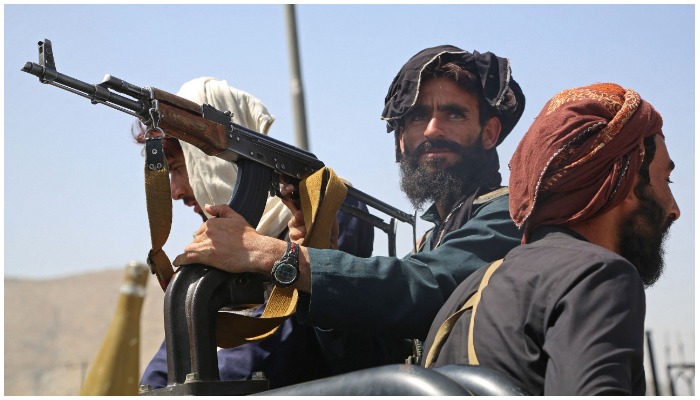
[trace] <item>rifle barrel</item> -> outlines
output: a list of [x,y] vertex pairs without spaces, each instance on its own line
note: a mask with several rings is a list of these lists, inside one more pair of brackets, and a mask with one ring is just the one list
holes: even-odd
[[27,62],[21,71],[37,76],[42,83],[49,84],[84,96],[88,98],[94,103],[114,104],[125,109],[130,110],[139,116],[147,117],[149,108],[146,101],[131,99],[121,95],[111,92],[108,88],[98,85],[87,83],[61,73],[57,71],[32,62]]

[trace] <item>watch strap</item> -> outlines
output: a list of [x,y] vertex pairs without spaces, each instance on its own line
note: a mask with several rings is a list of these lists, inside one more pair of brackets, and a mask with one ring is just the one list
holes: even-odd
[[[290,241],[287,244],[287,249],[283,255],[273,266],[271,273],[273,283],[278,286],[285,287],[289,286],[297,280],[299,275],[299,247],[297,243]],[[277,275],[279,271],[284,265],[291,265],[295,270],[295,277],[288,282],[283,282],[279,280]]]

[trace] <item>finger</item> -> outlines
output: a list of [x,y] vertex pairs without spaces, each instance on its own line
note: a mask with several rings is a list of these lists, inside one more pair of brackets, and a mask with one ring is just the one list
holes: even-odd
[[304,240],[306,236],[306,232],[305,228],[301,228],[303,229],[290,229],[289,232],[289,236],[290,240],[298,244],[303,244],[303,240]]
[[207,222],[204,222],[198,229],[195,233],[194,236],[195,241],[196,239],[196,238],[204,233],[207,229]]
[[280,197],[281,200],[284,205],[293,213],[294,213],[300,210],[299,205],[296,201],[288,197]]
[[197,261],[197,257],[195,253],[190,253],[186,252],[177,256],[172,262],[173,266],[178,267],[183,266],[181,265],[186,265],[198,263]]
[[293,184],[287,183],[280,183],[280,193],[284,196],[289,196],[293,194],[295,190],[295,188]]
[[291,227],[296,227],[305,226],[305,223],[303,211],[301,209],[294,211],[288,225]]
[[224,218],[231,217],[236,214],[228,205],[224,204],[218,205],[214,205],[206,204],[205,209],[208,213],[215,217]]

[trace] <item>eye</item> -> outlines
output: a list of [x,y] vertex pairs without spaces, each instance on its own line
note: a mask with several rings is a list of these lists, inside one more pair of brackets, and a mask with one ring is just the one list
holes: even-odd
[[448,111],[448,116],[449,114],[450,118],[460,118],[464,117],[464,111],[455,107],[452,108],[452,109]]
[[176,175],[181,173],[182,171],[183,166],[180,164],[174,164],[176,165],[171,165],[169,169],[169,173],[172,175],[174,174]]
[[422,121],[426,119],[426,114],[423,112],[416,112],[412,113],[407,116],[407,120],[410,122],[415,122]]
[[462,120],[466,118],[469,114],[469,109],[459,104],[448,104],[444,106],[445,116],[450,120]]
[[666,177],[666,182],[670,184],[673,184],[674,183],[670,178],[669,176],[667,179]]

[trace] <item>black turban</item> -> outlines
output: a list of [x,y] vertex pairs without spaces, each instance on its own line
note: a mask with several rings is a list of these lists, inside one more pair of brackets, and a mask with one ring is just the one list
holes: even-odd
[[524,110],[525,98],[519,85],[512,79],[509,60],[498,57],[490,52],[481,54],[476,51],[471,53],[450,45],[443,45],[423,50],[412,57],[401,69],[393,81],[385,98],[385,107],[381,118],[387,122],[387,132],[393,132],[397,127],[399,122],[410,110],[414,106],[418,96],[421,74],[423,70],[441,60],[443,64],[447,62],[451,62],[476,75],[480,82],[485,99],[500,120],[502,128],[497,144],[501,143],[518,122]]

